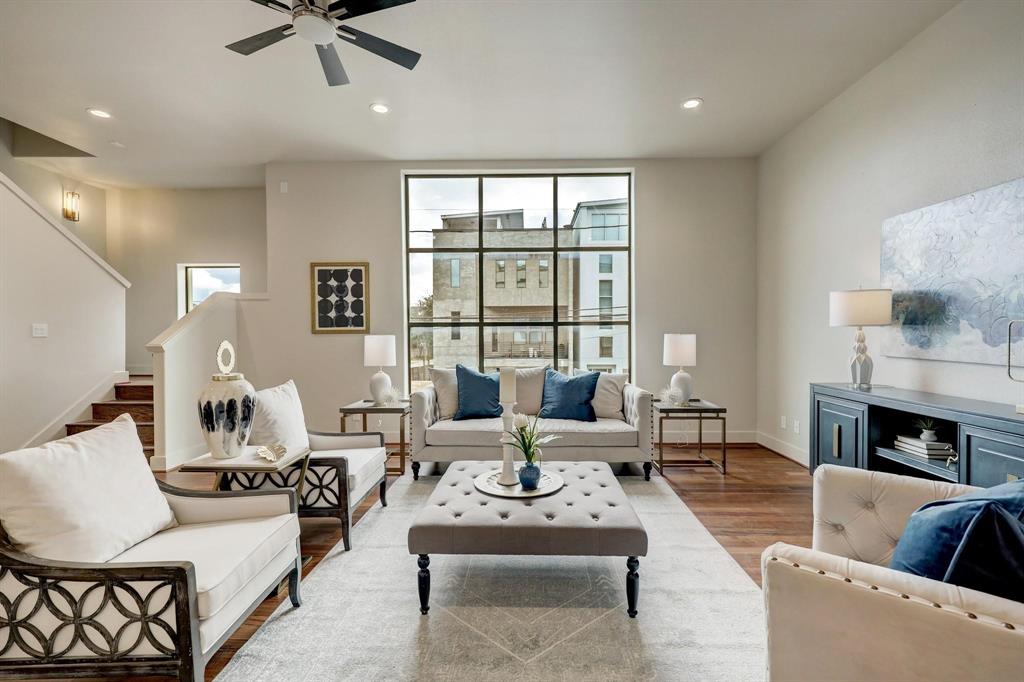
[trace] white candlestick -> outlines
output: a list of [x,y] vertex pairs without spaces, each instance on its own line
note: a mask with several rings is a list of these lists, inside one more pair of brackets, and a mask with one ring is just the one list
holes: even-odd
[[513,367],[500,368],[499,400],[503,404],[516,402],[516,373]]
[[507,432],[513,430],[513,415],[515,403],[502,401],[502,411],[503,432],[501,440],[502,446],[502,466],[501,473],[498,479],[498,484],[506,486],[510,486],[518,484],[519,482],[514,469],[514,449],[510,442],[510,437]]

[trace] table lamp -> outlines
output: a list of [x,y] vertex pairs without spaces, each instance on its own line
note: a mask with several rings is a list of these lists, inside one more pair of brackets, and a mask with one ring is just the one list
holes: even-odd
[[850,359],[851,385],[855,388],[870,389],[873,367],[873,361],[867,352],[866,339],[863,326],[885,326],[891,324],[892,314],[892,289],[859,289],[857,290],[831,291],[829,311],[831,327],[847,326],[856,326],[854,352]]
[[372,376],[370,383],[370,391],[374,404],[379,406],[387,404],[391,396],[392,384],[391,378],[382,368],[387,367],[392,367],[396,365],[395,335],[365,335],[364,340],[364,367],[378,367],[379,371]]
[[678,392],[680,405],[690,402],[692,395],[692,378],[683,368],[692,367],[696,365],[696,334],[664,334],[663,351],[663,365],[668,366],[675,366],[680,369],[673,375],[669,386],[673,392]]

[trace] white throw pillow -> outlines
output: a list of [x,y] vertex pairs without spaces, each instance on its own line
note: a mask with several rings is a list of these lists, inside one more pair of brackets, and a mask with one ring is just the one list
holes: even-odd
[[[623,410],[623,389],[628,380],[628,374],[616,374],[604,372],[600,372],[594,398],[591,404],[597,418],[615,419],[625,421]],[[588,371],[576,368],[573,372],[574,376],[588,373]]]
[[436,393],[440,419],[452,419],[458,411],[458,388],[456,372],[455,368],[449,369],[430,368],[429,373]]
[[149,467],[133,419],[125,413],[109,424],[36,447],[0,454],[0,523],[16,547],[31,555],[56,560],[83,562],[105,562],[162,530],[176,525],[176,520]]
[[547,366],[533,368],[521,369],[516,369],[516,413],[528,415],[538,415],[542,405],[544,382]]
[[308,448],[309,442],[302,406],[295,384],[291,379],[284,384],[257,392],[253,423],[249,444],[254,445],[264,445],[281,444],[286,446]]

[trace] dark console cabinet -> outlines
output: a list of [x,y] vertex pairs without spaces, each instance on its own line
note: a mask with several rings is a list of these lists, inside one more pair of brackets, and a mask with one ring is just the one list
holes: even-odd
[[[820,464],[833,464],[944,480],[985,487],[1024,477],[1024,415],[1016,414],[1012,405],[959,398],[938,394],[880,386],[865,390],[855,389],[843,384],[816,384],[810,386],[810,461],[812,471]],[[950,461],[918,458],[893,449],[893,443],[897,435],[916,435],[919,430],[913,424],[919,418],[931,418],[937,425],[939,440],[953,444],[957,457]]]

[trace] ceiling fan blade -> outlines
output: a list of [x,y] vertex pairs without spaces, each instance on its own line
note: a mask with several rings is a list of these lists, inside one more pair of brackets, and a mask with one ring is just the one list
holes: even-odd
[[333,44],[323,45],[316,44],[315,46],[329,86],[345,85],[350,82],[345,71],[335,48]]
[[243,55],[249,55],[257,51],[280,41],[295,34],[293,33],[285,33],[292,30],[292,24],[286,24],[259,34],[254,35],[231,44],[227,45],[227,49],[231,50]]
[[346,25],[338,27],[337,31],[339,39],[357,46],[410,70],[415,67],[421,55],[413,51],[388,41],[355,29]]
[[286,14],[291,15],[292,13],[290,5],[276,0],[250,0],[256,3]]
[[336,0],[328,5],[328,12],[331,16],[342,20],[375,12],[415,1],[416,0]]

